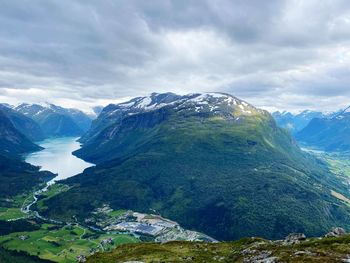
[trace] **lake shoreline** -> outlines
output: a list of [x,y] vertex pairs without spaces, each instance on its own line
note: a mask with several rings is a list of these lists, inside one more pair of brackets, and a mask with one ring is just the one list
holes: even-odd
[[51,138],[38,142],[38,145],[44,148],[43,150],[31,153],[25,156],[24,157],[25,161],[35,166],[39,166],[41,171],[49,171],[58,175],[50,181],[48,185],[53,183],[57,181],[63,180],[74,176],[84,171],[86,168],[94,166],[94,164],[85,161],[72,154],[75,151],[81,148],[81,144],[77,141],[80,137],[54,137],[56,138]]

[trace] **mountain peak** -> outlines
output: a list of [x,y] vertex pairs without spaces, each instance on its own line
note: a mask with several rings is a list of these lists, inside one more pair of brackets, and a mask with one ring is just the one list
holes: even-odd
[[185,95],[178,95],[170,92],[168,93],[152,93],[147,96],[134,98],[128,101],[117,104],[109,104],[102,112],[109,115],[119,114],[121,112],[127,113],[129,115],[150,111],[157,110],[164,107],[172,107],[176,110],[192,110],[198,113],[201,112],[219,112],[223,110],[227,111],[231,109],[239,110],[241,115],[248,115],[260,111],[248,103],[229,94],[212,92],[204,93],[192,93]]

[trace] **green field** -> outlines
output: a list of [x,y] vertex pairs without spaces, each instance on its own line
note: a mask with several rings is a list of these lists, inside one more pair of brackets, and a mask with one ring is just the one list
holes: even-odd
[[346,152],[345,153],[335,152],[326,152],[318,150],[308,149],[310,148],[304,148],[304,150],[309,152],[311,153],[328,164],[330,171],[344,179],[350,178],[350,153]]
[[21,208],[27,205],[33,201],[33,197],[31,192],[28,193],[22,194],[15,196],[10,199],[6,199],[6,201],[1,201],[2,205],[0,205],[0,220],[11,220],[23,218],[27,218],[29,216],[21,211]]
[[20,208],[6,208],[0,207],[0,220],[12,220],[21,218],[25,218],[29,216],[23,212],[22,213]]
[[[78,255],[85,255],[87,256],[96,251],[108,251],[120,244],[139,242],[135,237],[129,235],[119,234],[114,235],[110,234],[106,234],[98,235],[80,226],[69,226],[59,227],[48,224],[43,224],[40,230],[29,232],[19,232],[0,237],[0,245],[6,249],[11,250],[24,251],[31,255],[35,255],[43,259],[51,260],[57,262],[75,262]],[[110,238],[114,239],[112,244],[102,246],[100,243],[102,239]],[[25,236],[26,240],[21,240],[19,236]]]
[[[38,230],[22,232],[15,232],[0,237],[0,246],[8,250],[25,252],[31,255],[44,259],[57,262],[76,262],[77,255],[83,255],[87,256],[97,251],[109,251],[118,245],[128,243],[134,243],[140,241],[131,235],[123,234],[102,234],[93,232],[79,225],[65,226],[60,226],[52,224],[37,224]],[[29,193],[18,195],[3,202],[5,205],[0,208],[0,220],[8,221],[15,219],[32,217],[30,214],[21,213],[21,208],[33,201],[33,196],[30,191]],[[62,192],[69,190],[68,186],[60,184],[53,184],[47,191],[42,193],[39,200],[35,206],[40,209],[44,208],[44,201]],[[101,241],[108,238],[112,238],[112,244],[101,245]],[[120,215],[124,210],[119,210],[110,212],[112,216]],[[25,240],[20,239],[21,236],[25,236]]]
[[117,217],[125,213],[126,211],[127,210],[123,210],[119,209],[121,210],[114,210],[108,214],[109,216],[113,217]]

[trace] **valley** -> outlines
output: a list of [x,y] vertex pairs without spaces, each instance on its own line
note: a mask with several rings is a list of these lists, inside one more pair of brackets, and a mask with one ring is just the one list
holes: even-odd
[[[158,94],[154,93],[149,96],[135,98],[126,102],[105,107],[88,132],[81,138],[82,148],[73,153],[85,160],[96,163],[96,166],[87,169],[81,174],[68,179],[64,183],[71,187],[68,191],[45,201],[46,209],[42,214],[58,220],[68,220],[74,216],[81,222],[97,209],[107,205],[113,210],[124,209],[147,214],[150,210],[155,211],[165,217],[177,222],[185,228],[204,233],[218,240],[234,240],[249,236],[259,236],[271,239],[282,238],[292,232],[303,232],[311,236],[318,236],[334,225],[346,227],[350,215],[347,205],[333,195],[332,190],[344,196],[348,195],[348,187],[334,177],[326,163],[300,150],[297,144],[287,131],[278,127],[269,113],[228,94],[216,93],[190,94],[181,96],[171,93]],[[90,199],[90,195],[94,195],[94,203]],[[75,205],[69,201],[75,198]]]
[[[176,223],[156,215],[138,213],[128,210],[112,210],[107,205],[97,209],[91,217],[78,222],[76,218],[71,218],[68,222],[55,220],[41,215],[41,211],[47,209],[45,202],[56,195],[65,193],[70,187],[59,182],[81,172],[92,165],[74,156],[72,152],[80,148],[76,137],[59,137],[44,140],[38,144],[45,149],[43,151],[27,154],[25,160],[30,164],[40,166],[43,171],[47,170],[55,173],[56,177],[41,185],[36,186],[32,192],[30,191],[1,201],[6,203],[4,207],[0,207],[0,221],[8,222],[4,233],[0,233],[0,246],[10,251],[19,251],[38,258],[55,262],[70,262],[83,261],[89,256],[98,252],[110,251],[120,244],[147,241],[165,242],[171,240],[181,240],[215,242],[217,241],[201,233],[185,230]],[[13,228],[13,232],[7,228]]]
[[[8,162],[0,163],[5,168],[0,175],[3,182],[10,179],[16,190],[3,193],[0,206],[0,247],[14,253],[21,252],[35,260],[47,260],[55,262],[84,262],[109,252],[113,254],[120,249],[129,248],[127,244],[136,243],[136,250],[143,247],[143,243],[170,244],[174,241],[180,242],[168,248],[177,251],[177,245],[184,241],[209,245],[218,244],[217,250],[224,248],[222,258],[230,244],[225,242],[253,236],[279,241],[292,232],[303,232],[309,237],[320,236],[335,225],[349,230],[350,210],[350,165],[346,153],[329,153],[305,148],[301,149],[288,131],[279,127],[269,113],[228,94],[214,93],[179,95],[171,93],[158,94],[153,92],[150,96],[134,98],[127,102],[106,106],[82,137],[69,135],[82,132],[77,123],[73,131],[54,121],[49,123],[53,131],[58,130],[66,136],[50,136],[43,140],[32,142],[16,128],[23,124],[34,125],[24,114],[37,117],[43,114],[41,121],[59,116],[70,122],[80,120],[73,117],[80,111],[63,109],[57,106],[21,105],[17,111],[9,109],[5,111],[2,129],[4,134],[12,135],[3,139],[3,143],[9,150],[15,150],[13,136],[24,146],[21,154],[13,151]],[[23,175],[29,172],[38,176],[33,180]],[[16,181],[9,174],[24,178]],[[14,118],[22,120],[14,126]]]
[[313,1],[303,0],[282,1],[234,0],[160,0],[142,1],[0,0],[0,263],[314,263],[350,263],[350,0]]

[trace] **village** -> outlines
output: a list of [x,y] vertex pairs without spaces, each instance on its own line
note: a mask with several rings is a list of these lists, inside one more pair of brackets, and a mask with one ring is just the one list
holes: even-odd
[[218,241],[204,234],[194,231],[187,230],[180,226],[178,223],[162,217],[162,216],[154,214],[147,214],[136,212],[130,210],[126,211],[114,211],[106,204],[92,212],[93,216],[85,220],[86,224],[99,228],[109,234],[125,232],[133,234],[141,238],[147,238],[148,240],[162,243],[176,240],[189,241],[195,241],[216,242]]

